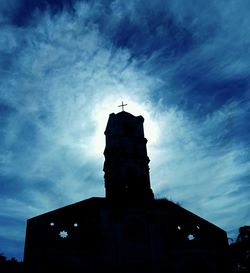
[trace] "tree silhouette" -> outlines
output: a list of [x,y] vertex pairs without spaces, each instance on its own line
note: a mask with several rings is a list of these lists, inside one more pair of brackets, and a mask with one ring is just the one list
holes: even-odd
[[3,273],[24,273],[23,263],[18,261],[14,258],[8,259],[2,254],[0,254],[0,272]]
[[250,226],[242,226],[244,227],[240,227],[238,236],[236,242],[230,245],[230,252],[232,263],[232,272],[235,273],[246,273],[250,272]]

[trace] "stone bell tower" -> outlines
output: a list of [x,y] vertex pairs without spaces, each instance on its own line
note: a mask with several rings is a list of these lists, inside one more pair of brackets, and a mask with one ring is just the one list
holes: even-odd
[[105,132],[106,138],[106,145],[104,153],[105,158],[104,167],[104,175],[106,195],[106,199],[117,200],[148,200],[154,198],[150,185],[149,168],[149,160],[146,147],[147,140],[144,136],[143,123],[145,119],[141,116],[134,116],[126,111],[122,111],[117,114],[111,113],[109,117]]

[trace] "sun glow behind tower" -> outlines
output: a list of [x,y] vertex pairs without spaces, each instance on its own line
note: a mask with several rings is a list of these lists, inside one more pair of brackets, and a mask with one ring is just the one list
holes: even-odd
[[105,127],[107,122],[107,117],[111,112],[117,113],[123,110],[119,106],[122,102],[128,105],[124,106],[124,111],[130,112],[135,116],[141,115],[145,118],[144,127],[144,132],[145,136],[148,140],[149,153],[150,151],[150,145],[154,145],[158,141],[160,136],[159,132],[160,128],[157,120],[152,118],[153,116],[152,111],[150,104],[140,104],[136,99],[134,100],[129,97],[125,96],[121,98],[116,98],[108,97],[103,100],[92,110],[91,117],[94,122],[95,126],[94,136],[93,137],[90,144],[91,149],[89,151],[94,157],[96,156],[101,157],[100,151],[103,151],[105,146],[105,140],[103,136],[103,132],[105,131]]

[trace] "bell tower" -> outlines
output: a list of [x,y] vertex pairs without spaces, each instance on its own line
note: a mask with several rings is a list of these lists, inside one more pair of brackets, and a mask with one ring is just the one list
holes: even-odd
[[143,126],[144,118],[141,116],[135,116],[123,110],[117,114],[111,113],[109,117],[105,132],[106,138],[106,145],[104,153],[105,158],[104,167],[104,177],[106,194],[106,198],[113,200],[149,200],[154,198],[154,196],[150,186],[149,167],[149,160],[146,147],[147,140],[144,136],[144,131]]

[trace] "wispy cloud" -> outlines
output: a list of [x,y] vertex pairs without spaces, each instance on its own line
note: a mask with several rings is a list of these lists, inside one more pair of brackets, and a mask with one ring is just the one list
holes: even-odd
[[239,226],[247,224],[249,203],[249,127],[248,123],[249,109],[249,31],[248,1],[209,1],[204,9],[203,1],[125,1],[82,1],[65,2],[56,8],[56,2],[44,4],[42,0],[27,6],[27,13],[22,13],[23,1],[0,2],[0,11],[3,15],[1,20],[0,55],[1,60],[0,103],[1,122],[0,135],[1,140],[0,151],[1,191],[0,200],[4,207],[0,211],[2,221],[1,238],[5,237],[2,252],[20,257],[26,219],[51,209],[92,196],[104,194],[102,172],[104,141],[103,133],[109,113],[119,111],[116,107],[122,99],[129,103],[127,110],[136,115],[142,114],[145,118],[145,130],[151,162],[151,174],[152,186],[157,196],[167,196],[187,208],[217,224],[234,234]]
[[[203,121],[191,119],[183,113],[173,110],[162,113],[160,119],[161,129],[165,136],[158,144],[151,147],[151,174],[154,188],[159,197],[166,196],[175,201],[180,202],[183,206],[200,215],[229,231],[233,230],[235,222],[244,224],[249,214],[249,192],[250,188],[249,179],[250,164],[249,161],[249,149],[244,142],[234,137],[236,133],[234,130],[238,130],[239,120],[243,113],[249,112],[249,103],[244,105],[240,104],[231,103],[226,105],[221,109],[206,117]],[[236,127],[234,125],[234,120],[237,120]]]

